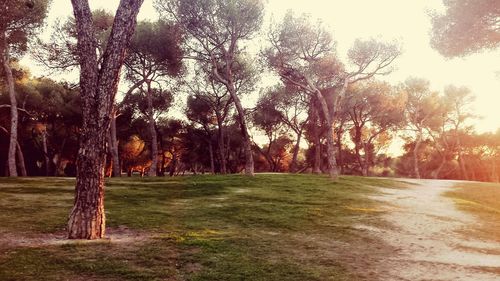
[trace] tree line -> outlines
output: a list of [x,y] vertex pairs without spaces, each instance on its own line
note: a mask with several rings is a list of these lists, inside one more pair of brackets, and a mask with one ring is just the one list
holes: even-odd
[[[242,3],[238,10],[216,1],[203,5],[197,2],[156,1],[156,6],[162,16],[157,22],[139,21],[131,38],[124,61],[123,77],[128,88],[122,99],[111,111],[110,129],[106,136],[107,149],[106,176],[131,175],[135,172],[142,175],[159,176],[192,173],[237,173],[242,171],[303,172],[346,174],[497,180],[496,157],[498,134],[476,134],[468,121],[475,118],[470,107],[473,96],[468,89],[449,85],[442,94],[432,91],[428,81],[414,77],[396,86],[377,80],[376,76],[388,74],[400,53],[397,44],[358,39],[349,51],[347,63],[340,61],[335,49],[336,42],[321,22],[315,22],[306,15],[299,15],[289,12],[280,23],[272,25],[267,35],[268,43],[260,52],[261,65],[245,50],[262,25],[263,7],[260,3]],[[14,151],[10,145],[10,125],[13,106],[7,91],[3,91],[2,139],[8,151],[1,152],[0,170],[5,175],[15,175],[10,164],[13,157],[18,161],[16,172],[21,175],[76,176],[76,158],[82,126],[82,104],[78,86],[45,78],[34,78],[13,59],[8,65],[13,74],[18,129]],[[43,20],[47,2],[42,1],[35,6],[42,7],[30,18],[19,40],[33,56],[50,70],[69,71],[79,67],[75,20],[71,18],[56,24],[49,42],[35,42],[36,50],[29,50],[26,44]],[[102,55],[112,27],[114,17],[108,11],[98,10],[92,12],[93,28],[97,41],[98,55]],[[281,78],[274,86],[262,88],[254,108],[242,108],[241,99],[259,89],[259,73],[265,69]],[[398,135],[405,140],[402,157],[389,157],[386,149]],[[165,113],[177,106],[186,114],[183,118],[167,118]],[[180,91],[188,95],[186,105],[175,105],[174,101]],[[266,142],[257,144],[250,136],[250,131],[265,136]],[[231,28],[220,29],[222,23]],[[32,9],[25,2],[23,8]]]

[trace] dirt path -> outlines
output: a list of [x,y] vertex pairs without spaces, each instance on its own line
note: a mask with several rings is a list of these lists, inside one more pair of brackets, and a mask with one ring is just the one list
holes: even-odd
[[500,245],[478,240],[474,237],[465,237],[459,230],[474,227],[475,221],[473,217],[456,209],[452,200],[443,196],[442,193],[448,191],[453,185],[454,181],[422,180],[417,181],[409,180],[403,180],[417,185],[404,189],[383,189],[383,194],[373,198],[393,207],[391,211],[384,215],[384,219],[395,227],[388,229],[364,227],[374,232],[388,244],[396,249],[393,255],[380,262],[384,269],[384,276],[380,276],[382,280],[442,280],[465,281],[487,281],[500,280],[500,256],[483,253],[487,249],[500,250]]

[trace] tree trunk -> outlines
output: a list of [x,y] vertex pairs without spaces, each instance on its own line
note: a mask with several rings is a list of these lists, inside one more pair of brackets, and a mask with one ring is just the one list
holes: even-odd
[[234,88],[235,85],[229,84],[228,88],[237,110],[240,127],[243,139],[243,145],[245,156],[245,175],[250,176],[254,176],[254,163],[250,137],[248,132],[244,110]]
[[358,126],[355,130],[354,142],[355,148],[356,159],[358,163],[360,171],[361,172],[363,176],[365,176],[363,156],[362,158],[361,153],[361,130]]
[[336,134],[337,138],[337,159],[339,163],[340,173],[341,174],[345,173],[344,172],[344,166],[342,148],[342,139],[343,129],[341,128],[340,127]]
[[292,159],[290,166],[290,172],[295,173],[297,170],[297,163],[298,153],[300,148],[300,144],[302,133],[302,131],[298,131],[300,132],[297,132],[297,138],[296,143],[294,147]]
[[217,114],[218,134],[218,149],[220,160],[220,173],[222,174],[226,174],[227,172],[227,165],[225,149],[225,145],[223,127],[222,117],[218,114]]
[[460,170],[462,175],[462,179],[467,180],[469,180],[469,177],[466,169],[465,162],[463,158],[463,155],[461,145],[460,137],[458,133],[456,133],[457,144],[458,152],[458,159]]
[[92,21],[92,14],[87,0],[72,0],[77,32],[77,48],[79,52],[80,76],[80,93],[82,100],[82,112],[83,122],[80,137],[80,146],[77,159],[77,177],[75,191],[75,199],[68,223],[68,239],[94,239],[103,238],[105,233],[104,190],[104,174],[106,150],[106,137],[109,129],[112,110],[119,80],[119,73],[124,60],[126,47],[130,41],[136,24],[136,18],[143,0],[121,0],[116,13],[111,33],[102,58],[99,65],[96,51],[97,41],[94,35],[94,27]]
[[209,149],[210,163],[211,167],[211,171],[212,175],[215,174],[215,166],[214,159],[213,146],[211,141],[209,141],[208,145]]
[[119,155],[118,146],[117,136],[116,123],[116,109],[114,109],[111,116],[111,121],[109,133],[110,135],[110,151],[111,153],[113,166],[112,167],[112,176],[115,177],[121,177],[121,172]]
[[371,161],[371,152],[368,148],[368,146],[366,142],[363,142],[364,157],[363,162],[362,173],[364,177],[369,176],[370,165]]
[[62,158],[63,152],[66,144],[67,138],[68,137],[65,137],[62,142],[57,154],[58,156],[55,165],[53,176],[57,176],[64,175],[64,170],[62,166],[61,168]]
[[331,179],[337,180],[339,175],[336,162],[335,149],[334,130],[334,126],[327,103],[321,92],[318,90],[316,90],[316,95],[321,106],[324,117],[328,126],[327,131],[327,146],[328,168],[328,173]]
[[419,166],[418,156],[419,148],[421,144],[422,138],[422,132],[418,132],[417,135],[416,141],[415,142],[415,146],[413,150],[413,158],[414,170],[414,174],[415,178],[419,179],[421,178]]
[[16,141],[16,147],[17,147],[16,151],[17,157],[17,163],[19,167],[19,170],[21,174],[21,176],[26,177],[27,175],[27,169],[26,171],[24,156],[21,148],[18,141],[17,143]]
[[9,50],[4,34],[1,39],[3,44],[3,64],[5,76],[6,76],[7,88],[9,94],[10,104],[10,113],[11,117],[10,124],[10,135],[9,139],[8,160],[8,169],[10,177],[18,177],[16,162],[16,153],[18,118],[18,113],[17,104],[14,81],[12,71],[10,64]]
[[446,158],[444,154],[440,163],[440,164],[436,170],[434,171],[433,176],[434,179],[438,179],[439,177],[439,175],[446,162]]
[[151,87],[151,81],[147,81],[147,90],[146,94],[148,109],[147,107],[149,122],[148,126],[151,139],[151,157],[152,163],[147,176],[153,177],[157,177],[158,155],[158,141],[155,123],[155,119],[154,119],[152,95],[153,95]]
[[176,170],[177,162],[177,158],[175,153],[176,152],[172,153],[172,160],[170,164],[169,176],[171,177],[174,176]]
[[321,123],[320,120],[318,112],[316,108],[316,103],[315,103],[311,101],[312,105],[312,116],[311,120],[313,123],[313,136],[315,148],[314,152],[313,173],[316,174],[320,174],[322,173],[321,168],[321,146],[320,137],[318,129],[319,124]]
[[48,154],[47,137],[47,133],[45,129],[43,132],[42,130],[42,147],[44,155],[45,167],[45,176],[49,176],[50,174],[50,159]]

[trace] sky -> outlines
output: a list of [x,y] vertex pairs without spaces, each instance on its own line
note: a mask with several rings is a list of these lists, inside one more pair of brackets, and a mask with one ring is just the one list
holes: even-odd
[[[320,19],[328,26],[337,42],[337,49],[340,56],[344,56],[356,38],[375,38],[389,41],[396,40],[402,45],[403,53],[395,63],[396,70],[382,79],[394,84],[402,82],[409,77],[416,77],[428,79],[433,90],[442,92],[445,86],[451,84],[468,87],[476,97],[473,108],[482,118],[476,121],[475,125],[478,132],[496,131],[500,126],[500,50],[475,54],[462,58],[446,59],[430,47],[429,39],[431,27],[430,18],[427,13],[432,10],[443,11],[442,0],[303,0],[266,0],[266,19],[272,18],[279,21],[289,8],[298,13],[309,13],[311,17]],[[71,16],[72,11],[71,3],[67,0],[53,0],[49,15],[46,33],[50,34],[50,26],[56,18]],[[153,6],[152,0],[145,0],[140,12],[138,18],[154,20],[157,16]],[[118,0],[90,0],[91,9],[103,8],[112,11],[116,10]],[[28,64],[34,76],[44,75],[44,69],[34,66],[30,59],[24,59],[25,64]]]

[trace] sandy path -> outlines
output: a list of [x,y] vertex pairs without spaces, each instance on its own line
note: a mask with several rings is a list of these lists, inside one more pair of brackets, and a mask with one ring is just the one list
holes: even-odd
[[381,189],[384,193],[373,198],[395,208],[385,214],[383,218],[395,227],[388,229],[365,227],[374,232],[385,242],[396,249],[393,255],[386,258],[380,262],[385,276],[380,276],[382,280],[443,280],[466,281],[500,281],[500,275],[485,271],[485,269],[494,269],[500,272],[500,256],[482,253],[481,250],[490,249],[500,250],[500,245],[477,240],[473,237],[465,237],[457,232],[461,229],[474,227],[475,222],[473,217],[456,209],[452,200],[443,196],[442,193],[447,191],[454,185],[453,181],[423,180],[416,181],[404,180],[407,182],[416,183],[416,185],[406,189]]

